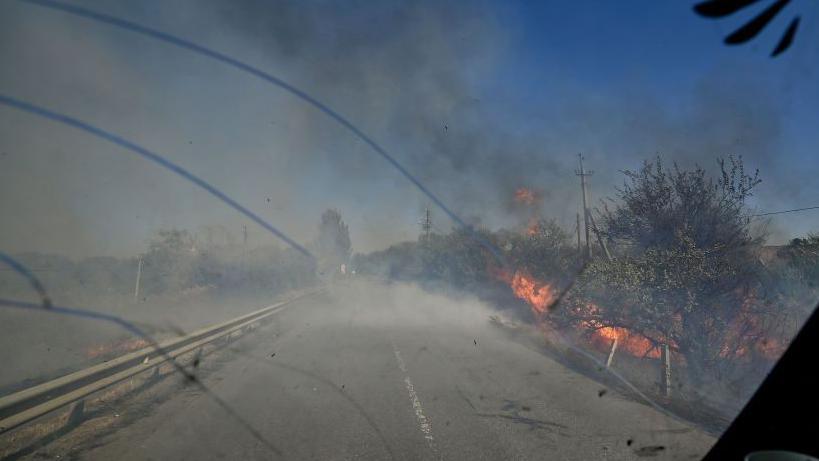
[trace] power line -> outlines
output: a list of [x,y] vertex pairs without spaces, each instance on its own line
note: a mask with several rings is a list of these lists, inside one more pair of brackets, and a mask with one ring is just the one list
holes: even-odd
[[758,214],[749,215],[749,217],[759,217],[787,213],[805,211],[810,210],[819,209],[819,206],[813,206],[809,207],[778,211],[762,213]]

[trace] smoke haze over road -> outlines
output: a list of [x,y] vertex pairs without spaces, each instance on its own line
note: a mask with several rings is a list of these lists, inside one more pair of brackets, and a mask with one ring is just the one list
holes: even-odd
[[[377,5],[245,1],[204,5],[193,2],[87,5],[94,8],[185,37],[260,67],[301,88],[349,118],[381,144],[459,215],[494,228],[519,223],[509,200],[519,186],[542,192],[542,212],[570,228],[578,205],[575,153],[583,152],[596,175],[591,179],[593,199],[609,196],[623,179],[619,172],[659,153],[667,160],[713,168],[715,156],[742,155],[749,167],[759,167],[764,181],[756,195],[756,206],[766,210],[813,204],[819,197],[800,185],[817,172],[816,162],[804,159],[816,136],[806,132],[805,104],[819,95],[802,87],[815,70],[815,60],[804,60],[807,50],[794,48],[794,57],[761,71],[760,57],[739,55],[729,67],[713,64],[721,49],[701,56],[673,41],[679,56],[664,60],[663,70],[627,51],[663,25],[687,37],[706,25],[684,18],[685,12],[658,6],[653,22],[628,33],[628,10],[618,14],[603,6],[591,10],[592,17],[614,30],[609,44],[591,40],[582,31],[591,19],[566,18],[577,27],[565,35],[565,48],[537,42],[542,36],[527,29],[535,19],[547,27],[567,16],[547,7],[530,11],[519,5],[391,2]],[[223,66],[147,38],[34,5],[9,1],[4,7],[0,59],[11,64],[0,75],[2,91],[84,119],[162,153],[215,184],[289,234],[311,235],[315,228],[315,216],[328,207],[338,208],[350,223],[355,251],[368,251],[417,236],[417,220],[429,201],[388,165],[328,118],[290,96]],[[1,210],[13,217],[0,231],[0,247],[82,255],[135,254],[157,228],[222,226],[238,237],[245,220],[171,175],[85,135],[4,108],[0,110]],[[809,213],[772,223],[773,242],[809,231],[815,216]],[[250,240],[270,244],[271,238],[251,226]],[[622,53],[620,60],[594,57],[604,49]],[[434,219],[445,230],[450,224],[440,212]],[[687,82],[670,78],[686,68]],[[591,90],[584,82],[606,80]],[[601,67],[590,73],[590,58]],[[808,29],[802,42],[812,47]],[[652,44],[644,52],[660,53]],[[524,29],[509,28],[517,20]]]

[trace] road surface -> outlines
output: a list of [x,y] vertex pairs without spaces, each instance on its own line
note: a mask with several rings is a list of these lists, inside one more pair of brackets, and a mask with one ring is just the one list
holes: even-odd
[[232,409],[232,415],[195,386],[187,386],[146,409],[119,408],[120,413],[140,412],[140,416],[114,430],[104,431],[92,441],[72,446],[70,433],[60,442],[31,454],[32,459],[64,457],[93,460],[308,459],[440,459],[463,460],[496,459],[603,460],[636,459],[700,459],[715,440],[707,434],[611,390],[600,396],[602,385],[572,371],[505,334],[487,320],[495,312],[474,299],[429,294],[411,286],[359,281],[330,288],[330,292],[298,302],[277,316],[271,324],[225,349],[205,358],[200,368],[202,383]]

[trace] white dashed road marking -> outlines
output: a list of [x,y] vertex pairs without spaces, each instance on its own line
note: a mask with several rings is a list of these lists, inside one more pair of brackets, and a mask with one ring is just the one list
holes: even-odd
[[413,408],[421,430],[432,452],[437,455],[437,450],[429,421],[423,412],[422,406],[409,376],[407,369],[400,352],[393,341],[392,345],[399,369],[404,373],[404,382],[408,392],[410,399]]

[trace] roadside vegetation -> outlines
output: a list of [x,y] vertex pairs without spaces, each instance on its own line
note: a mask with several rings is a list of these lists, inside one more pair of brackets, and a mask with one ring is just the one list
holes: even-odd
[[[616,337],[623,357],[615,366],[641,384],[644,391],[658,396],[660,351],[667,346],[672,359],[674,397],[698,405],[716,405],[732,417],[752,393],[810,313],[819,295],[819,236],[806,236],[779,247],[767,246],[748,202],[760,180],[759,172],[747,173],[740,157],[718,160],[715,172],[699,167],[684,169],[676,165],[667,166],[659,158],[645,162],[637,171],[625,171],[625,184],[593,211],[596,223],[592,258],[585,258],[585,244],[578,248],[573,230],[563,229],[551,219],[540,219],[521,229],[473,230],[500,250],[507,265],[501,264],[465,230],[427,236],[354,258],[354,265],[359,272],[426,285],[468,291],[498,301],[497,292],[513,293],[519,300],[519,317],[563,333],[599,355],[604,362]],[[600,244],[602,240],[610,254],[608,258]]]
[[[60,255],[36,253],[19,253],[13,255],[40,279],[54,304],[101,312],[133,322],[143,331],[158,340],[179,335],[259,309],[294,290],[306,288],[318,282],[316,262],[292,249],[271,245],[245,244],[240,230],[238,238],[223,228],[202,228],[195,232],[179,229],[158,230],[149,240],[140,256],[124,257],[92,257],[73,259]],[[0,380],[0,394],[67,373],[146,346],[145,342],[117,325],[92,319],[19,310],[6,310],[0,325],[0,361],[7,364]],[[0,274],[0,292],[3,298],[39,302],[28,281],[12,270],[2,270]],[[323,247],[330,253],[325,259],[333,259],[332,247],[315,242],[309,246],[312,253],[324,255]],[[320,235],[335,235],[331,229]]]
[[[265,295],[273,295],[312,283],[315,275],[313,266],[307,258],[289,249],[282,249],[276,246],[258,246],[249,248],[239,243],[232,242],[229,236],[216,241],[208,237],[209,232],[193,233],[187,230],[169,229],[159,231],[151,238],[143,255],[139,257],[93,257],[76,260],[59,255],[34,253],[24,253],[14,255],[40,278],[54,301],[66,305],[84,305],[104,297],[119,298],[130,303],[135,293],[137,273],[142,259],[138,302],[146,302],[156,297],[203,292],[226,295],[248,291]],[[0,277],[0,292],[9,297],[25,298],[31,296],[30,287],[17,274],[5,270]]]

